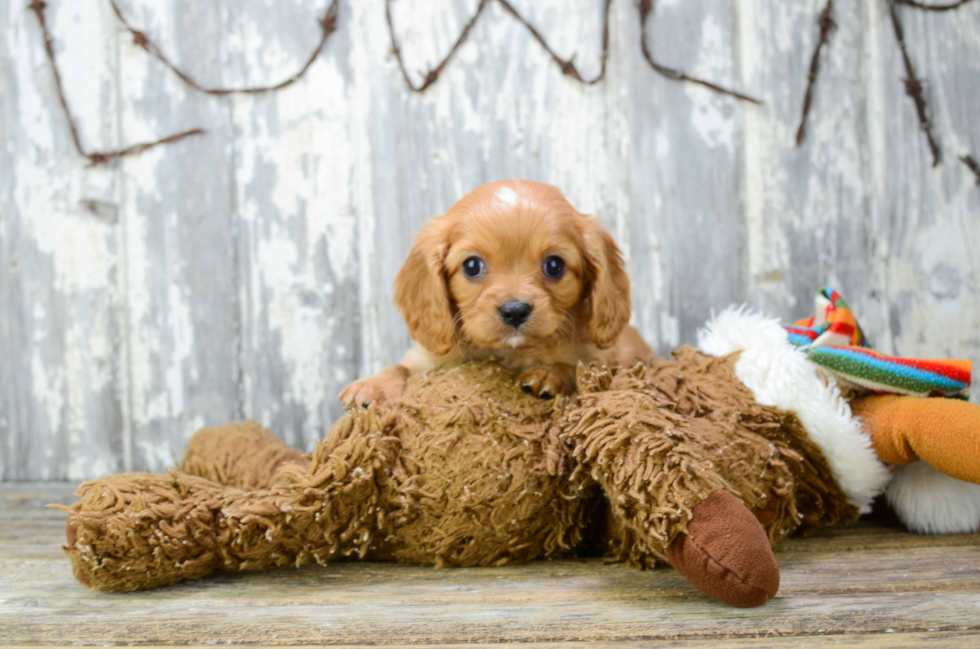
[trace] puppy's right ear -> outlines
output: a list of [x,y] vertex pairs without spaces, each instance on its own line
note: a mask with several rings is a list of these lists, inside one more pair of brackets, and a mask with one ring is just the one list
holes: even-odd
[[453,335],[453,320],[444,264],[445,257],[448,247],[446,228],[436,220],[431,221],[419,234],[407,260],[395,279],[394,288],[394,301],[405,319],[412,339],[436,355],[443,355],[451,351]]

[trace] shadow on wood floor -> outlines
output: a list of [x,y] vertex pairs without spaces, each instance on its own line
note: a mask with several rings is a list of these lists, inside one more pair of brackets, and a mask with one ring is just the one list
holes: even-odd
[[828,529],[812,537],[789,539],[778,548],[783,580],[778,597],[763,607],[745,610],[730,608],[705,599],[670,568],[639,572],[624,565],[605,565],[599,560],[540,562],[515,567],[441,570],[381,563],[353,563],[256,573],[236,573],[142,593],[110,594],[89,592],[76,582],[62,550],[64,514],[42,507],[46,502],[72,503],[71,484],[0,483],[0,645],[140,644],[160,646],[234,644],[265,645],[295,644],[357,646],[533,644],[537,647],[722,647],[980,647],[980,535],[917,536],[880,517],[850,528]]

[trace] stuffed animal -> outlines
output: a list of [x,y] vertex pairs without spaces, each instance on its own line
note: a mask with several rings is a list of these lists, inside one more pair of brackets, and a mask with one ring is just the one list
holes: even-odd
[[[513,376],[495,364],[467,363],[413,376],[398,404],[348,411],[309,456],[300,455],[252,421],[202,430],[192,438],[182,466],[165,474],[124,474],[84,483],[76,493],[81,501],[67,508],[67,551],[79,581],[92,589],[126,591],[162,586],[224,570],[259,569],[356,558],[448,566],[501,565],[537,559],[600,554],[641,567],[668,562],[705,594],[733,606],[755,606],[770,600],[778,591],[779,569],[771,547],[793,531],[855,521],[892,477],[884,462],[901,464],[918,455],[960,478],[976,479],[977,453],[963,459],[963,449],[979,440],[980,407],[957,400],[875,395],[846,399],[831,372],[824,372],[777,322],[738,309],[717,316],[699,337],[703,352],[684,346],[668,358],[630,368],[578,367],[577,395],[544,401],[516,389]],[[959,513],[958,525],[976,525]],[[938,439],[923,433],[945,431]]]

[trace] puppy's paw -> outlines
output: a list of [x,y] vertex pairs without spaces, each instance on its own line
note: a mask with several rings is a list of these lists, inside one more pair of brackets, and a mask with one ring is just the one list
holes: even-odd
[[543,399],[550,399],[560,394],[569,394],[572,390],[572,384],[556,369],[546,366],[541,366],[525,370],[519,374],[516,381],[523,391]]
[[349,384],[340,392],[339,399],[346,409],[357,407],[367,407],[373,404],[389,404],[401,397],[405,390],[408,373],[407,368],[397,365],[388,367],[369,377],[355,381]]

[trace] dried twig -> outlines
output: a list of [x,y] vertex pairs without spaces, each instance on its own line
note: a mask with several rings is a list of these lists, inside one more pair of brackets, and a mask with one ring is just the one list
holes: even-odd
[[321,30],[320,40],[299,70],[280,82],[266,86],[232,88],[212,87],[202,86],[188,74],[177,67],[145,33],[132,25],[123,13],[115,0],[109,0],[112,8],[120,22],[132,35],[136,45],[158,60],[190,87],[203,93],[221,96],[235,94],[260,94],[277,91],[296,83],[304,76],[323,49],[329,37],[336,29],[339,6],[339,0],[330,0],[323,17],[318,20]]
[[659,64],[654,58],[648,46],[646,36],[646,25],[653,12],[653,0],[640,0],[637,6],[640,16],[641,42],[641,49],[644,57],[648,63],[656,72],[665,77],[672,80],[697,84],[722,94],[734,97],[738,99],[760,105],[761,101],[750,96],[723,87],[708,81],[687,75],[682,71]]
[[481,0],[474,14],[466,24],[451,49],[438,65],[431,69],[423,75],[423,82],[417,86],[411,79],[406,69],[396,37],[391,12],[391,6],[392,0],[386,0],[386,16],[391,42],[391,51],[394,55],[406,83],[411,90],[418,93],[422,93],[438,79],[448,62],[467,38],[471,30],[491,0]]
[[53,73],[58,98],[66,118],[75,147],[79,154],[88,159],[92,165],[101,165],[119,157],[137,154],[154,147],[179,141],[187,137],[204,133],[204,129],[196,128],[171,135],[155,141],[135,144],[121,149],[106,151],[87,151],[81,141],[75,119],[68,105],[64,92],[61,76],[54,53],[53,42],[46,20],[45,11],[48,5],[42,0],[33,0],[26,8],[33,11],[38,21],[44,41],[45,51]]
[[928,111],[925,99],[923,95],[922,83],[916,76],[914,66],[906,47],[903,28],[898,15],[896,4],[896,0],[889,0],[889,11],[894,31],[902,56],[907,75],[904,81],[907,95],[912,98],[918,115],[920,127],[926,136],[933,160],[933,168],[941,163],[941,150],[933,135],[931,122],[928,117]]
[[942,4],[936,5],[923,3],[916,0],[896,0],[896,3],[922,10],[940,12],[958,9],[960,7],[970,2],[972,0],[961,0],[948,4]]
[[[391,10],[392,0],[386,0],[386,16],[391,42],[391,50],[395,57],[406,84],[412,91],[420,93],[436,82],[452,57],[468,37],[471,30],[492,0],[481,0],[473,15],[464,26],[452,47],[436,66],[422,73],[422,83],[416,84],[408,74],[396,36]],[[564,74],[586,85],[591,85],[599,82],[605,77],[609,38],[609,13],[612,0],[604,0],[604,11],[602,45],[600,57],[600,71],[596,76],[588,79],[583,78],[574,63],[574,55],[569,59],[564,59],[555,52],[537,28],[525,18],[506,0],[497,0],[502,8],[528,29],[531,35],[549,55]]]
[[612,0],[605,0],[604,5],[603,31],[599,73],[591,79],[583,79],[573,62],[575,55],[568,59],[564,59],[556,54],[536,28],[517,12],[515,8],[506,0],[497,0],[502,7],[529,30],[532,36],[545,50],[559,67],[565,75],[569,76],[586,85],[592,85],[601,81],[605,75],[608,52],[609,34],[609,14]]
[[115,158],[139,154],[149,149],[162,145],[174,143],[190,136],[204,134],[206,130],[199,128],[189,130],[177,133],[154,141],[135,144],[125,148],[117,150],[83,153],[94,165],[99,165],[107,163]]
[[820,29],[818,42],[812,54],[808,77],[808,81],[804,98],[801,117],[796,136],[796,143],[798,147],[804,140],[807,119],[811,108],[813,91],[820,67],[820,54],[825,45],[829,47],[829,34],[837,26],[832,17],[833,9],[833,0],[828,0],[817,22]]
[[973,173],[976,177],[976,184],[980,187],[980,165],[971,155],[965,155],[960,157],[961,162],[963,162]]

